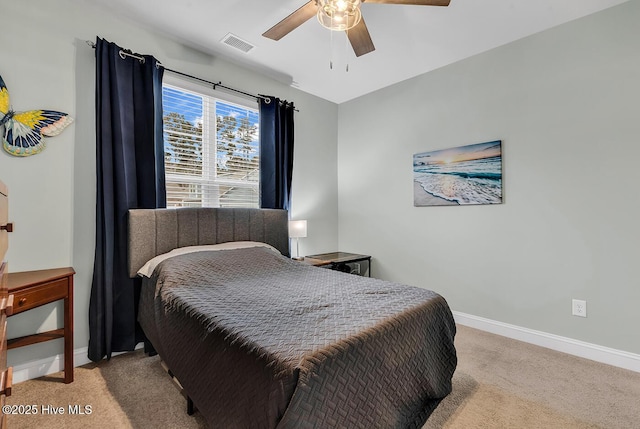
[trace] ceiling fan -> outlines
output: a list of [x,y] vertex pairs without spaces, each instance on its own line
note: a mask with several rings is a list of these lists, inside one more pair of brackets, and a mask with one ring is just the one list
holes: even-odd
[[310,0],[305,4],[264,33],[263,36],[277,41],[311,18],[315,15],[323,26],[334,31],[345,31],[357,57],[366,54],[375,50],[368,30],[360,11],[361,2],[374,3],[432,6],[448,6],[451,0]]

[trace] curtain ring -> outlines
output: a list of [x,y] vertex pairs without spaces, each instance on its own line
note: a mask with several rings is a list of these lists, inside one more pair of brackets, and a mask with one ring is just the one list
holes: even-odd
[[269,97],[265,98],[264,96],[263,99],[265,102],[265,104],[270,104],[271,102],[271,98]]
[[120,50],[119,52],[119,56],[124,60],[126,56],[131,57],[137,59],[141,64],[145,64],[146,60],[144,57],[126,52],[124,50]]

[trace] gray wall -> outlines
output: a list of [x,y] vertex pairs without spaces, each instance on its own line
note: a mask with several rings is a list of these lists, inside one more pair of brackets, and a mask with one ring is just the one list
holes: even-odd
[[[640,1],[633,1],[555,28],[340,105],[339,118],[338,142],[339,243],[342,250],[374,255],[373,276],[433,289],[445,296],[455,311],[640,354],[638,257],[640,202],[638,195],[640,147]],[[503,141],[503,204],[490,206],[413,207],[412,157],[415,153],[499,139]],[[571,315],[571,298],[587,299],[588,319]]]
[[[88,309],[93,261],[95,205],[95,164],[94,51],[85,42],[99,36],[137,52],[154,55],[168,67],[211,80],[220,80],[226,85],[252,93],[271,94],[294,102],[300,111],[296,115],[296,137],[292,218],[309,220],[309,235],[313,240],[300,239],[301,254],[328,251],[337,248],[337,105],[299,91],[266,76],[231,64],[221,59],[187,48],[181,44],[127,22],[115,18],[81,0],[30,0],[26,2],[2,1],[3,41],[0,45],[0,74],[7,84],[15,110],[46,108],[69,112],[76,121],[60,135],[48,140],[48,148],[38,155],[21,159],[12,157],[0,150],[0,177],[10,188],[10,217],[15,223],[15,231],[10,235],[9,268],[11,272],[73,265],[77,272],[75,280],[75,347],[80,350],[88,344]],[[43,330],[53,329],[62,322],[61,305],[53,304],[11,318],[8,327],[9,338]],[[9,351],[9,365],[16,365],[62,353],[62,341],[55,341]]]

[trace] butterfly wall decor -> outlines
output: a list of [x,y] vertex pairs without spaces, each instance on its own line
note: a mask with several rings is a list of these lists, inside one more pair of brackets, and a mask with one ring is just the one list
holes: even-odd
[[3,147],[9,154],[22,157],[37,154],[45,148],[43,137],[49,137],[59,135],[73,120],[67,113],[49,110],[33,110],[21,112],[16,112],[11,109],[8,89],[0,75],[0,129]]

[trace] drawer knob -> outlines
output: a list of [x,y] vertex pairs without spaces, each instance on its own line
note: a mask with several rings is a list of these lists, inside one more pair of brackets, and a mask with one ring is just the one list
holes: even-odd
[[0,225],[0,230],[6,230],[8,232],[13,232],[13,223],[8,223],[5,225]]
[[23,306],[27,302],[27,298],[23,298],[25,297],[19,299],[18,304],[19,306]]

